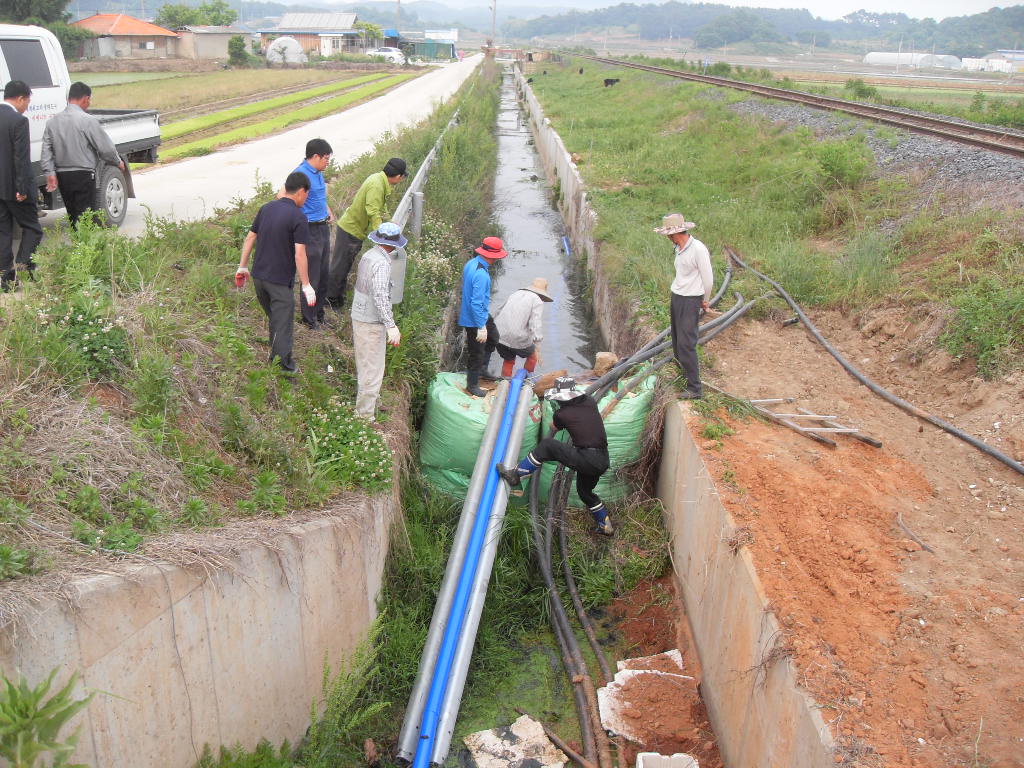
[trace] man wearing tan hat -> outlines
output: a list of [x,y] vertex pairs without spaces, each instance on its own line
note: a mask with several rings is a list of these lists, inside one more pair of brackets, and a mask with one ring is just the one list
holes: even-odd
[[709,300],[713,285],[713,276],[709,251],[703,243],[690,235],[688,231],[697,226],[678,213],[663,216],[662,226],[654,230],[657,234],[666,235],[674,246],[674,258],[675,276],[671,286],[671,331],[674,353],[686,380],[686,388],[681,397],[685,399],[698,399],[703,396],[697,358],[698,326],[701,311],[710,308]]
[[[542,340],[543,303],[554,301],[548,292],[548,281],[538,276],[531,284],[512,293],[499,310],[494,319],[500,340],[496,345],[496,350],[503,360],[501,375],[507,377],[512,375],[516,358],[521,357],[525,358],[524,368],[529,373],[533,373],[539,360],[539,346]],[[485,371],[489,361],[485,361]]]

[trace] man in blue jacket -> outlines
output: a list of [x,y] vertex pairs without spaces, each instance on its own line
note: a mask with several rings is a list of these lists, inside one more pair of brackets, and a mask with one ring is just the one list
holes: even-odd
[[468,354],[467,379],[466,387],[469,394],[482,398],[486,393],[478,386],[481,374],[495,346],[499,340],[498,333],[489,312],[491,289],[490,266],[507,255],[501,239],[497,237],[487,237],[475,251],[477,255],[466,264],[463,271],[461,304],[458,324],[465,329]]

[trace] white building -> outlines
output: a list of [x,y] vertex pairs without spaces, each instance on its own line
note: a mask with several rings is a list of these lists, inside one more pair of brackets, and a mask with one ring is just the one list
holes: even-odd
[[863,64],[893,68],[902,67],[910,69],[939,69],[960,70],[962,65],[960,59],[955,56],[942,54],[903,52],[870,52],[864,57]]

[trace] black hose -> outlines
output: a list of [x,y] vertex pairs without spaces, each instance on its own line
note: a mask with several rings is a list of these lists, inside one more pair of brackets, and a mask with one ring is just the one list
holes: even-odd
[[535,550],[543,579],[547,590],[551,613],[551,624],[560,648],[563,664],[572,686],[575,705],[577,712],[585,759],[596,764],[596,742],[586,694],[584,690],[575,657],[571,650],[571,643],[575,643],[575,637],[570,629],[556,586],[551,566],[549,546],[545,546],[545,540],[550,542],[550,535],[545,524],[543,533],[539,509],[539,482],[535,478],[530,484],[530,510]]
[[948,423],[924,411],[873,382],[843,358],[841,354],[827,341],[810,320],[801,308],[783,288],[780,284],[746,264],[733,249],[726,247],[727,254],[739,266],[749,270],[758,277],[772,286],[794,311],[800,320],[814,337],[839,363],[852,377],[891,404],[912,415],[934,425],[1003,463],[1019,473],[1024,474],[1024,465],[993,447]]
[[713,329],[727,322],[739,312],[742,310],[746,303],[744,297],[739,293],[735,291],[734,296],[736,300],[735,304],[722,314],[707,322],[698,326],[698,334],[703,333]]
[[766,294],[745,303],[739,310],[730,316],[726,322],[712,329],[707,333],[698,339],[698,343],[703,345],[725,330],[753,308],[758,301],[774,294]]
[[726,265],[726,269],[723,281],[718,290],[710,299],[709,304],[711,307],[715,307],[721,300],[724,296],[731,282],[733,275],[733,267],[732,262],[727,259]]
[[567,525],[564,514],[565,507],[561,506],[557,509],[555,522],[559,536],[559,546],[562,553],[563,572],[568,590],[581,625],[600,667],[605,683],[611,682],[613,678],[603,649],[597,639],[596,631],[590,618],[586,612],[579,594],[576,582],[569,563],[567,535],[566,531]]

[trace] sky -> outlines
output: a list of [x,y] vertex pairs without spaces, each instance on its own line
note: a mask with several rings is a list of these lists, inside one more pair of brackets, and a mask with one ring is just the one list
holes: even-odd
[[861,9],[877,13],[904,13],[910,17],[919,19],[929,17],[938,21],[946,17],[971,15],[986,11],[994,7],[1010,7],[1019,3],[994,3],[989,0],[838,0],[790,0],[790,2],[779,2],[771,0],[720,0],[724,3],[735,6],[785,8],[805,8],[815,16],[830,19],[838,19],[850,13]]

